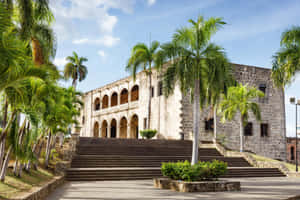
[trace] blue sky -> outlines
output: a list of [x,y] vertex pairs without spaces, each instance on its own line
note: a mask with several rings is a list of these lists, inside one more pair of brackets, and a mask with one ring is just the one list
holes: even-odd
[[[55,62],[61,69],[66,62],[65,57],[75,51],[81,56],[85,56],[90,60],[86,63],[89,72],[87,79],[79,84],[79,89],[85,92],[121,78],[128,75],[124,69],[132,46],[139,42],[149,43],[150,39],[157,40],[162,43],[169,41],[177,28],[188,25],[187,20],[191,18],[195,20],[199,14],[205,17],[223,17],[227,24],[222,30],[217,33],[213,40],[225,49],[231,62],[271,68],[272,55],[278,50],[281,33],[288,28],[294,25],[300,25],[300,2],[296,0],[213,0],[51,0],[51,6],[56,18],[54,29],[57,35],[58,44]],[[288,135],[292,136],[295,131],[294,107],[287,104],[286,109]],[[300,98],[300,78],[296,78],[293,84],[286,89],[286,103],[291,95]],[[63,83],[67,86],[71,83]]]

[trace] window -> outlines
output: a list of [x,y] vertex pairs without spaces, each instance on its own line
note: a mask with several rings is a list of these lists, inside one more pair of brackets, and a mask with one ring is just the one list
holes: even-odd
[[252,132],[253,126],[254,125],[250,122],[248,122],[246,126],[244,128],[244,136],[252,136],[253,134],[253,130]]
[[100,99],[98,98],[96,98],[95,103],[95,109],[96,111],[100,110]]
[[265,103],[267,101],[266,92],[266,84],[260,84],[259,86],[259,90],[265,94],[265,96],[264,97],[260,97],[259,100],[260,103]]
[[86,123],[85,122],[85,116],[82,116],[82,124]]
[[154,95],[154,87],[152,85],[151,90],[151,96],[153,99]]
[[144,118],[144,122],[143,126],[144,124],[144,129],[148,128],[147,127],[147,118]]
[[290,149],[290,160],[295,160],[295,153],[293,145]]
[[268,124],[266,123],[262,123],[261,126],[261,137],[268,137],[269,136],[268,133]]
[[205,131],[213,131],[214,127],[213,128],[214,124],[214,119],[212,118],[208,119],[205,119]]
[[158,96],[161,96],[163,93],[163,85],[162,81],[159,81],[158,84]]

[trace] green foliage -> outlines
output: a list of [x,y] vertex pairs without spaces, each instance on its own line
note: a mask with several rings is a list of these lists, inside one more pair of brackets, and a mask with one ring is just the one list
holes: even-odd
[[163,176],[169,177],[170,178],[174,180],[192,181],[213,180],[217,179],[221,176],[226,174],[227,172],[227,163],[226,163],[222,161],[215,160],[211,162],[199,162],[195,165],[191,165],[189,161],[181,161],[174,163],[175,162],[162,163],[161,171],[162,171]]
[[140,134],[141,136],[146,138],[149,139],[153,138],[156,134],[157,132],[157,130],[147,129],[143,130],[140,130]]
[[244,124],[248,123],[249,113],[251,110],[257,120],[261,119],[260,109],[258,104],[254,102],[254,99],[260,97],[264,97],[264,93],[260,91],[254,87],[249,87],[249,86],[241,84],[237,86],[233,86],[228,89],[228,92],[224,99],[221,103],[219,112],[222,116],[221,122],[225,122],[227,120],[232,120],[238,111],[240,113]]

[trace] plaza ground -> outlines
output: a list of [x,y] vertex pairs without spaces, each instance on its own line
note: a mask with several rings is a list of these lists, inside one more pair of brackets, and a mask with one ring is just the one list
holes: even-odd
[[63,186],[59,188],[50,195],[46,200],[98,200],[102,199],[113,200],[154,200],[167,199],[171,200],[178,199],[196,200],[197,199],[214,200],[218,199],[223,200],[251,200],[256,199],[269,200],[279,199],[281,200],[300,195],[300,178],[288,178],[284,177],[276,178],[267,178],[239,178],[231,179],[229,180],[241,181],[242,191],[238,192],[199,193],[183,193],[166,190],[157,189],[153,187],[153,180],[123,181],[104,181],[72,182],[66,182]]

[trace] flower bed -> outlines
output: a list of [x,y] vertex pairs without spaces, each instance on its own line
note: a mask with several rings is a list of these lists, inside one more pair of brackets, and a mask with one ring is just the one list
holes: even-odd
[[172,163],[174,162],[163,163],[161,168],[163,176],[167,177],[169,178],[160,178],[154,179],[154,186],[158,188],[165,189],[170,189],[175,191],[184,192],[208,192],[231,191],[240,191],[240,182],[225,181],[225,180],[218,181],[219,177],[227,173],[227,163],[220,161],[215,160],[211,162],[200,162],[192,166],[188,161]]

